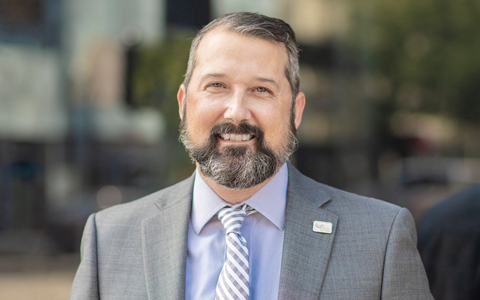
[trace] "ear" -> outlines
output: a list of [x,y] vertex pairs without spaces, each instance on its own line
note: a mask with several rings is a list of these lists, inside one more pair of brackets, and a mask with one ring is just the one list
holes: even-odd
[[181,120],[183,120],[183,114],[184,104],[186,96],[186,89],[185,84],[182,83],[179,88],[178,92],[177,93],[177,99],[179,107],[179,115]]
[[295,126],[297,130],[301,122],[303,113],[305,106],[305,102],[306,100],[305,95],[303,92],[299,92],[297,96],[296,95],[295,110]]

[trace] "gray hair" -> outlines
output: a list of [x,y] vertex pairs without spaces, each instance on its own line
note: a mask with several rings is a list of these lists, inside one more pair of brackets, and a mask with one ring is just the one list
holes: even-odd
[[286,48],[288,56],[288,62],[284,72],[290,84],[293,100],[294,100],[299,92],[300,81],[298,55],[299,51],[295,38],[295,34],[291,27],[287,23],[282,20],[254,13],[243,12],[239,13],[226,14],[214,20],[201,29],[193,40],[190,51],[187,70],[185,77],[184,83],[187,90],[196,62],[196,52],[201,40],[208,32],[217,27],[223,28],[227,30],[248,36],[255,37],[284,44]]

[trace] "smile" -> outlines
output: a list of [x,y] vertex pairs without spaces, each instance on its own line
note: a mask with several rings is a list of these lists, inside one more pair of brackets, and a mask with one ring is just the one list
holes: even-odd
[[225,140],[236,141],[246,141],[254,138],[254,135],[248,134],[220,134],[220,137]]

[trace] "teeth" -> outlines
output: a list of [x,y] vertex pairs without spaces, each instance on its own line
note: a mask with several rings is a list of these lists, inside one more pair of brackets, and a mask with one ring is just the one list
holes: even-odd
[[246,141],[251,139],[252,137],[252,135],[246,134],[220,134],[220,137],[225,140],[240,141]]

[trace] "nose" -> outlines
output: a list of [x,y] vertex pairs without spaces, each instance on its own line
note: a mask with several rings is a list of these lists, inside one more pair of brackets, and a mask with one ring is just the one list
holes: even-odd
[[227,107],[224,113],[224,118],[230,120],[235,123],[239,123],[243,121],[251,119],[251,112],[247,104],[248,101],[246,93],[242,91],[235,91],[227,101]]

